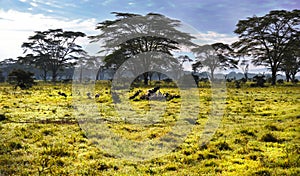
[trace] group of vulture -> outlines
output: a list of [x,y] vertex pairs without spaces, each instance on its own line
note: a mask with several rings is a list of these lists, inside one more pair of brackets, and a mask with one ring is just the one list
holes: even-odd
[[[162,93],[159,91],[160,87],[158,86],[151,89],[150,89],[146,92],[148,93],[143,93],[143,91],[141,90],[136,91],[135,94],[129,97],[130,100],[138,101],[139,100],[164,100],[169,101],[175,98],[180,98],[180,95],[172,95],[168,93]],[[62,92],[58,92],[59,95],[65,97],[66,99],[67,95],[66,94]],[[91,99],[92,97],[91,93],[89,92],[86,94],[87,98]],[[95,94],[95,98],[99,98],[100,94]],[[115,95],[114,98],[115,100]]]
[[172,95],[168,93],[164,93],[164,94],[159,91],[160,87],[159,86],[155,87],[153,89],[149,89],[146,94],[142,94],[143,91],[139,90],[136,92],[135,93],[135,94],[128,98],[131,100],[138,100],[136,99],[140,94],[140,100],[165,100],[169,101],[175,98],[180,98],[180,95]]

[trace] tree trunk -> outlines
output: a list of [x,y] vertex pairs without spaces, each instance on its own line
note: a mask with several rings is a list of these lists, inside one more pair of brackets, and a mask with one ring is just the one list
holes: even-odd
[[148,77],[148,73],[146,72],[147,73],[143,73],[144,81],[144,85],[148,85],[149,80]]
[[287,70],[285,73],[286,77],[286,81],[289,82],[290,80],[290,74]]
[[[96,79],[96,80],[100,80],[101,78],[101,76],[100,75],[102,70],[101,67],[100,67],[97,72]],[[100,77],[100,78],[99,79],[99,77]]]
[[271,80],[272,82],[271,83],[272,85],[276,85],[276,76],[277,70],[274,68],[272,68],[272,76]]
[[58,73],[57,75],[57,70],[52,70],[52,82],[55,83],[57,79]]
[[211,74],[210,72],[211,80],[212,81],[214,81],[214,70],[211,69]]
[[160,82],[161,79],[161,73],[157,72],[157,75]]
[[44,71],[43,75],[43,79],[45,83],[47,80],[47,70],[42,70]]
[[291,73],[291,78],[290,76],[292,83],[296,83],[295,79],[296,80],[295,74],[296,76],[296,73],[295,73]]
[[249,65],[248,63],[245,67],[244,71],[244,75],[247,83],[248,80],[248,73],[249,69]]
[[83,68],[81,67],[80,69],[79,82],[82,83],[82,73],[83,75],[82,71],[83,73]]
[[153,72],[148,72],[149,77],[150,81],[150,85],[152,80],[153,74]]
[[246,82],[248,79],[248,73],[246,72],[245,71],[244,75]]

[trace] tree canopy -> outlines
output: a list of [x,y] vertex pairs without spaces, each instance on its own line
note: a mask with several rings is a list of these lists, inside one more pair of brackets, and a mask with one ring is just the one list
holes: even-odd
[[[144,16],[142,15],[127,13],[120,13],[114,12],[117,18],[112,21],[105,21],[98,24],[96,28],[101,31],[101,35],[91,36],[92,42],[103,41],[103,50],[99,51],[106,53],[105,61],[107,65],[118,69],[126,60],[140,54],[149,52],[164,53],[172,56],[171,51],[178,50],[181,45],[191,46],[194,45],[191,41],[193,37],[187,33],[179,31],[176,27],[180,27],[180,21],[171,19],[160,14],[150,13]],[[147,58],[142,65],[150,65],[152,56]],[[144,83],[148,84],[148,72],[144,72]],[[164,63],[164,65],[168,65],[168,63]],[[173,62],[170,59],[169,62]]]
[[293,47],[299,42],[300,36],[299,24],[300,26],[300,10],[287,11],[285,10],[275,10],[270,12],[264,16],[260,17],[255,16],[247,18],[246,20],[241,20],[238,22],[236,30],[234,32],[239,35],[239,41],[235,42],[232,46],[237,49],[237,53],[253,57],[252,62],[256,65],[262,65],[267,66],[271,69],[272,73],[272,85],[276,84],[276,75],[278,70],[284,59],[287,52],[290,52]]
[[77,45],[74,41],[79,37],[83,37],[86,35],[82,32],[64,31],[61,29],[50,29],[46,31],[36,31],[34,35],[28,38],[29,42],[24,42],[21,47],[24,48],[24,53],[30,53],[23,57],[19,57],[19,61],[26,63],[30,63],[43,70],[46,77],[48,69],[52,72],[52,81],[55,82],[57,78],[59,70],[74,64],[81,54],[85,53],[81,46]]
[[293,82],[297,81],[296,80],[296,75],[300,70],[300,41],[299,39],[299,43],[292,46],[289,51],[285,52],[282,63],[279,68],[279,70],[285,72],[287,83],[290,79]]

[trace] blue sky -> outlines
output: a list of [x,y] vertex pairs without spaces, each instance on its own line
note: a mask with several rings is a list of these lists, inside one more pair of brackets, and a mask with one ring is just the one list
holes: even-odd
[[283,9],[290,10],[300,8],[300,2],[296,0],[215,0],[134,0],[76,0],[78,1],[70,0],[0,0],[0,9],[7,11],[11,9],[22,12],[26,12],[34,14],[42,14],[54,17],[62,17],[70,19],[87,19],[94,18],[100,21],[107,19],[113,19],[113,15],[109,13],[114,11],[121,12],[128,12],[144,14],[151,12],[155,12],[163,14],[172,18],[178,19],[193,26],[201,32],[212,31],[227,34],[231,34],[235,27],[235,25],[239,19],[243,19],[249,16],[253,16],[255,14],[259,16],[265,14],[271,10],[278,9]]
[[[294,0],[200,0],[107,0],[16,0],[0,0],[0,60],[8,58],[15,58],[22,54],[21,44],[26,41],[29,36],[33,34],[33,31],[40,30],[46,30],[50,28],[61,28],[68,30],[82,31],[89,35],[97,34],[99,32],[95,30],[95,25],[99,22],[109,19],[115,19],[111,12],[126,12],[142,14],[146,14],[150,12],[160,13],[171,18],[177,19],[195,28],[200,36],[205,39],[210,43],[219,41],[226,43],[230,43],[238,38],[233,32],[238,21],[254,15],[261,16],[266,14],[271,10],[276,10],[280,9],[291,10],[300,8],[300,1]],[[85,46],[90,47],[88,41],[83,39],[78,41]]]

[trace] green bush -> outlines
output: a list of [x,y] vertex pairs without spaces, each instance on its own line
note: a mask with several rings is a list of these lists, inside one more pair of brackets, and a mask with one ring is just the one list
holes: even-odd
[[268,133],[264,135],[263,135],[261,139],[262,141],[267,142],[279,142],[279,140],[272,134]]
[[15,70],[13,70],[8,76],[8,82],[13,85],[15,85],[15,90],[18,86],[19,87],[22,89],[27,89],[31,87],[35,84],[33,77],[34,75],[33,73],[19,69]]

